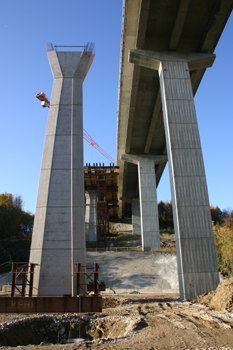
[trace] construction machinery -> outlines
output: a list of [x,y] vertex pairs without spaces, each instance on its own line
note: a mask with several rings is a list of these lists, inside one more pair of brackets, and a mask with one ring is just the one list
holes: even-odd
[[50,103],[48,99],[47,100],[46,96],[44,92],[41,92],[35,95],[35,97],[36,97],[41,101],[41,105],[44,109],[46,107],[50,108]]

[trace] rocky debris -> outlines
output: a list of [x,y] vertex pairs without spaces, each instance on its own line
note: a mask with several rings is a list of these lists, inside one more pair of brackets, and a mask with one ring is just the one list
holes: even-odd
[[119,299],[107,297],[103,297],[102,300],[102,306],[105,307],[115,307],[121,304],[121,303]]
[[210,293],[201,295],[192,300],[193,303],[199,303],[204,305],[210,308],[210,309],[217,310],[221,311],[226,310],[230,312],[233,312],[233,277],[232,277],[225,280],[221,283],[220,283],[215,291],[211,291]]
[[[17,349],[30,350],[55,350],[60,349],[72,350],[76,349],[107,350],[129,349],[140,350],[193,349],[230,350],[233,343],[233,314],[227,311],[217,311],[203,305],[189,302],[183,302],[168,295],[157,294],[141,295],[133,294],[129,297],[122,295],[116,295],[112,298],[106,299],[108,307],[103,310],[103,314],[61,314],[39,315],[27,315],[15,321],[2,323],[0,335],[1,344],[9,349],[17,346]],[[61,342],[73,338],[84,338],[80,343],[62,345]],[[21,338],[24,342],[12,344],[21,330]],[[43,336],[35,343],[31,337],[35,334]],[[5,335],[5,343],[1,341]],[[49,336],[54,335],[54,340]]]
[[52,344],[62,344],[69,343],[69,339],[77,339],[82,338],[86,341],[90,341],[101,338],[108,339],[129,336],[133,332],[147,326],[146,322],[142,317],[110,316],[100,317],[103,315],[86,315],[82,316],[77,314],[59,314],[55,315],[29,316],[13,321],[0,324],[0,346],[20,346],[33,344],[42,346]]
[[54,344],[59,343],[63,344],[74,333],[75,337],[80,331],[80,326],[82,332],[86,322],[89,323],[89,318],[88,320],[81,316],[77,314],[67,314],[65,315],[62,314],[58,315],[43,315],[27,316],[21,319],[17,319],[10,322],[7,322],[0,324],[0,346],[13,346],[33,344],[50,343]]

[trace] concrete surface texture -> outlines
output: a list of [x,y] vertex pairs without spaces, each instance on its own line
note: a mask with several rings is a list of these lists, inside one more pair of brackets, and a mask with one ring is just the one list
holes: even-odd
[[87,264],[98,263],[100,268],[99,273],[99,280],[105,282],[108,293],[111,290],[117,293],[143,292],[168,293],[178,293],[179,289],[178,285],[177,264],[176,254],[164,254],[157,252],[109,252],[87,252]]
[[140,211],[140,204],[138,200],[133,200],[132,203],[132,220],[133,230],[133,234],[137,234],[141,235],[141,228]]
[[189,71],[195,64],[195,69],[202,69],[211,66],[216,56],[205,54],[187,54],[161,53],[138,50],[133,50],[130,61],[159,71],[164,121],[168,158],[173,211],[173,216],[176,241],[180,295],[182,299],[190,299],[216,288],[219,282],[219,277],[209,203],[204,166],[191,84]]
[[189,72],[188,62],[176,62],[164,61],[159,69],[163,110],[165,130],[169,163],[169,169],[173,209],[174,226],[175,230],[177,253],[179,281],[181,298],[189,299],[197,295],[205,293],[215,289],[219,282],[219,278],[212,224],[209,207],[209,201],[202,153]]
[[96,242],[97,240],[97,192],[95,191],[85,192],[86,199],[85,216],[85,225],[86,241],[92,242]]
[[157,195],[156,190],[155,167],[155,163],[163,162],[168,158],[165,156],[140,156],[127,154],[120,157],[127,162],[133,163],[138,165],[138,183],[139,191],[140,213],[141,228],[142,242],[142,249],[143,251],[160,248],[160,242],[159,221],[158,216]]
[[[191,53],[213,53],[223,31],[232,10],[233,0],[219,1],[216,7],[216,1],[192,1],[180,0],[166,1],[156,0],[152,1],[140,0],[125,0],[122,21],[121,59],[119,77],[119,93],[117,139],[117,163],[119,167],[119,211],[120,215],[126,216],[130,215],[132,200],[138,192],[138,171],[136,165],[121,160],[121,154],[154,155],[167,154],[160,88],[158,71],[141,66],[133,65],[129,62],[129,50],[133,49],[186,54]],[[205,73],[205,69],[196,69],[195,64],[190,67],[193,96],[195,94]],[[158,186],[166,164],[161,162],[156,168],[156,185]]]
[[34,286],[38,296],[60,296],[64,294],[76,295],[76,285],[74,269],[76,263],[85,264],[85,232],[84,209],[84,185],[83,162],[83,127],[82,104],[82,83],[92,62],[93,56],[91,52],[65,52],[49,51],[48,56],[54,79],[44,147],[33,231],[30,255],[30,262],[38,264],[35,270]]
[[159,222],[158,218],[157,199],[156,187],[154,162],[150,160],[144,159],[138,163],[139,185],[140,210],[141,216],[141,224],[142,246],[142,250],[149,250],[152,248],[160,248]]
[[[173,183],[174,221],[176,225],[177,251],[181,251],[179,271],[183,272],[181,280],[181,295],[203,293],[215,288],[217,282],[216,267],[216,260],[213,245],[213,237],[210,227],[210,212],[207,208],[208,196],[198,133],[193,98],[205,73],[205,68],[213,63],[214,57],[213,53],[232,10],[233,0],[219,1],[217,7],[215,1],[203,2],[179,0],[163,1],[125,0],[123,18],[122,31],[118,115],[117,150],[117,163],[119,167],[119,215],[126,216],[130,214],[132,200],[138,196],[138,170],[136,165],[121,158],[122,154],[146,156],[168,155],[171,178]],[[149,50],[156,55],[153,62],[146,57],[139,57],[140,66],[136,60],[132,64],[129,55],[129,50],[145,51]],[[164,52],[173,57],[174,65],[169,67],[169,71],[163,71],[163,78],[158,70],[164,57]],[[156,185],[158,186],[166,164],[161,162],[155,168]],[[187,61],[185,71],[182,71],[184,66],[179,64],[182,60]],[[163,86],[165,93],[161,92]]]

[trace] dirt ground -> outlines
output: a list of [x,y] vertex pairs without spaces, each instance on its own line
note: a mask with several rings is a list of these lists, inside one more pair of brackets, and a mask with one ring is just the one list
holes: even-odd
[[[0,315],[0,344],[6,346],[1,348],[14,349],[10,342],[16,341],[17,349],[31,350],[36,349],[40,350],[57,349],[89,349],[93,350],[106,349],[133,349],[137,350],[174,349],[233,349],[233,277],[218,285],[217,290],[206,295],[200,296],[191,302],[182,302],[178,299],[178,295],[156,295],[136,294],[105,296],[103,302],[104,307],[102,313],[85,315],[81,314],[27,315],[16,315],[10,314]],[[73,344],[55,344],[63,338],[67,338],[66,332],[69,327],[69,338],[80,336],[86,340]],[[31,344],[33,340],[33,335],[39,345],[27,345],[30,337]],[[21,346],[16,340],[21,338]],[[47,336],[51,332],[51,339]],[[54,337],[51,345],[52,333]],[[30,321],[36,322],[33,326]],[[83,332],[85,327],[85,336]],[[60,335],[59,339],[55,338]]]

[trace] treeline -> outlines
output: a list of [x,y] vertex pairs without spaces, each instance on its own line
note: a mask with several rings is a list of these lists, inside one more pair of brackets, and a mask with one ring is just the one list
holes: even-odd
[[[158,203],[159,223],[161,229],[170,227],[173,228],[173,221],[172,206],[172,202],[165,202],[161,201]],[[229,217],[227,216],[232,216],[233,218],[233,210],[230,211],[225,209],[222,211],[218,206],[214,207],[212,204],[210,207],[211,217],[214,224],[214,225],[223,223],[225,218]]]
[[[219,271],[226,276],[233,276],[233,210],[222,210],[217,206],[215,207],[211,204],[210,209],[213,226],[217,258]],[[158,203],[159,221],[161,231],[165,228],[168,233],[173,231],[169,230],[169,228],[173,228],[172,203],[170,202],[164,202],[162,201]]]
[[21,196],[14,196],[8,193],[2,193],[0,196],[0,240],[5,240],[13,237],[14,236],[26,235],[32,232],[33,226],[34,214],[33,216],[30,212],[26,212],[22,210],[23,204]]
[[[32,232],[34,216],[29,212],[25,212],[22,208],[23,206],[21,196],[13,196],[12,194],[2,193],[0,196],[0,240],[7,240],[15,236],[19,236],[23,237]],[[218,263],[219,270],[225,275],[229,276],[233,275],[233,210],[222,210],[217,206],[215,207],[211,204],[210,209],[212,219]],[[166,229],[166,232],[174,233],[173,224],[172,203],[167,201],[167,202],[160,201],[158,204],[160,230]]]

